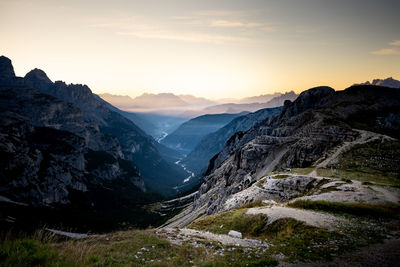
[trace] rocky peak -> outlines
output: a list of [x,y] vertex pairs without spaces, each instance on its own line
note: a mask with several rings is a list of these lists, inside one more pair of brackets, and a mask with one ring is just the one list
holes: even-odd
[[324,100],[327,96],[333,95],[336,92],[333,88],[325,86],[321,86],[319,87],[315,87],[301,93],[293,103],[288,102],[284,103],[284,109],[281,114],[280,119],[285,118],[291,117],[311,108],[313,108],[322,104],[323,104]]
[[43,83],[52,83],[52,82],[48,77],[47,75],[43,70],[35,68],[35,69],[32,70],[25,75],[25,79],[31,81],[39,81]]
[[11,60],[8,58],[4,56],[0,56],[0,79],[14,78],[15,76],[15,75]]
[[353,84],[356,85],[369,85],[382,86],[392,88],[400,88],[400,81],[392,78],[393,77],[388,77],[390,78],[382,79],[375,79],[371,82],[367,81],[363,83],[357,84]]

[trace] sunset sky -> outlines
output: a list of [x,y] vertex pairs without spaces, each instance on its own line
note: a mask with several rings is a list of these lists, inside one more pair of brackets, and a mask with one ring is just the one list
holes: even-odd
[[241,0],[185,0],[99,1],[67,0],[0,0],[0,54],[11,58],[17,75],[22,76],[35,67],[43,69],[52,80],[63,80],[69,83],[86,83],[95,93],[108,92],[114,94],[136,96],[146,92],[152,93],[169,92],[177,94],[190,94],[211,98],[242,97],[289,90],[301,91],[317,85],[328,85],[340,90],[356,82],[389,77],[400,79],[400,0]]

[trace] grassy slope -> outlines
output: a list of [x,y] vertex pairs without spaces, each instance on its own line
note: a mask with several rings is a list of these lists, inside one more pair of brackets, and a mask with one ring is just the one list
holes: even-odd
[[194,246],[189,243],[181,245],[174,245],[165,240],[158,238],[152,230],[133,230],[112,233],[80,240],[56,242],[51,238],[26,238],[14,240],[3,240],[0,250],[0,266],[7,266],[190,266],[194,265],[201,266],[275,266],[278,262],[267,255],[259,257],[242,248],[236,248],[232,250],[224,249],[223,254],[217,253],[222,251],[220,246],[210,242],[202,246]]

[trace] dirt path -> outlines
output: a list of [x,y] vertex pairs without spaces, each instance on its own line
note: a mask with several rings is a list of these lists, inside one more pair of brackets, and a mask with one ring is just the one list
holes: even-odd
[[237,238],[227,235],[221,234],[217,234],[186,228],[180,228],[182,229],[174,228],[164,228],[157,231],[157,235],[165,235],[170,242],[176,244],[182,244],[183,242],[191,240],[193,238],[198,239],[200,238],[205,240],[218,242],[224,245],[232,246],[251,247],[263,247],[268,248],[269,246],[267,243],[257,240],[245,238],[241,239],[242,238]]
[[360,133],[359,137],[353,141],[348,142],[344,142],[341,146],[337,147],[333,153],[331,154],[324,160],[315,167],[320,168],[325,168],[330,165],[333,164],[337,163],[339,156],[343,153],[347,151],[352,147],[355,145],[370,142],[376,140],[380,138],[391,139],[390,137],[367,131],[361,130],[354,130]]
[[292,208],[279,206],[272,206],[274,207],[262,208],[249,208],[246,214],[256,215],[254,214],[266,214],[268,217],[268,225],[279,219],[291,217],[290,218],[305,222],[306,224],[322,228],[326,228],[331,231],[340,229],[342,225],[350,223],[343,218],[339,218],[333,215],[311,211]]

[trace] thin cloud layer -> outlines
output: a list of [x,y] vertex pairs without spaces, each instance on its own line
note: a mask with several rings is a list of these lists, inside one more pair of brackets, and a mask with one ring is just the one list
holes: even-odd
[[216,44],[229,43],[255,43],[263,41],[260,37],[260,33],[271,33],[276,32],[276,27],[263,23],[249,20],[249,16],[243,12],[224,10],[215,10],[211,11],[200,11],[187,16],[172,16],[155,20],[149,20],[148,18],[137,16],[126,16],[115,18],[93,18],[88,25],[91,27],[112,29],[117,35],[133,36],[138,38],[147,39],[172,40],[176,41],[210,43]]
[[[400,49],[394,48],[382,48],[384,49],[375,50],[377,51],[372,51],[371,54],[378,55],[400,55]],[[389,45],[394,46],[400,46],[400,40],[395,40],[391,42],[390,41]]]
[[396,46],[400,46],[400,40],[395,40],[391,42],[390,41],[389,45]]

